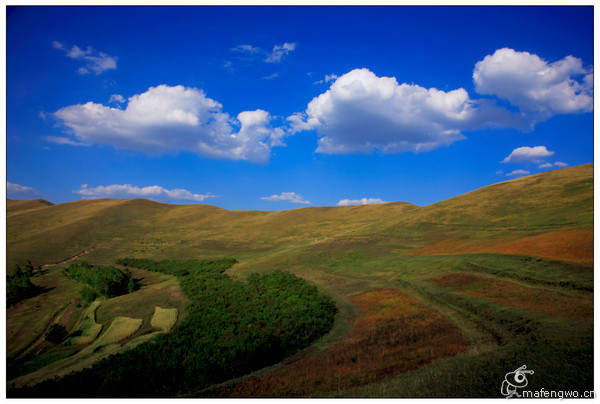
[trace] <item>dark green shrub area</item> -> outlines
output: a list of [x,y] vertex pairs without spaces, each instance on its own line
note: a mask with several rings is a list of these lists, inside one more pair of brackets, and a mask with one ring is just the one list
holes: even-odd
[[36,295],[41,290],[29,280],[33,275],[34,268],[30,261],[29,260],[23,271],[17,264],[15,266],[11,275],[7,276],[6,282],[7,288],[7,306],[10,306],[20,301]]
[[234,258],[223,258],[215,260],[180,260],[176,261],[168,260],[155,261],[150,259],[128,258],[124,258],[117,260],[116,264],[130,267],[135,267],[155,272],[159,272],[176,276],[184,276],[189,274],[200,266],[205,271],[213,271],[225,270],[237,262]]
[[[318,293],[316,288],[290,273],[278,271],[268,274],[250,276],[247,282],[235,281],[223,273],[235,260],[223,259],[211,261],[194,261],[164,262],[166,271],[186,271],[187,275],[179,277],[182,289],[190,300],[186,320],[170,333],[162,335],[127,352],[112,356],[81,372],[72,374],[59,381],[46,381],[26,390],[9,391],[9,396],[20,397],[172,397],[193,394],[207,387],[278,362],[310,344],[328,331],[333,324],[336,307],[331,299]],[[161,271],[161,263],[129,260],[128,264],[147,265]]]
[[114,267],[95,267],[86,263],[81,263],[77,264],[71,264],[65,271],[68,277],[88,285],[91,289],[84,287],[81,292],[81,297],[84,302],[88,302],[94,300],[97,295],[102,295],[106,297],[111,297],[126,294],[130,292],[130,283],[132,280],[132,276],[129,270],[122,271]]
[[49,328],[47,332],[44,337],[45,340],[50,342],[54,344],[59,344],[64,340],[68,333],[64,326],[60,324],[52,324]]

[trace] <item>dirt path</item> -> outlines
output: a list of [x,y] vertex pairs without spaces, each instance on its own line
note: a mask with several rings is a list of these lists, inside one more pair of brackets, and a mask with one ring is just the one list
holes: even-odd
[[74,256],[54,264],[45,264],[40,266],[40,268],[43,268],[58,265],[64,264],[72,261],[84,255],[85,255],[94,250],[102,244],[98,243],[93,246],[75,255]]

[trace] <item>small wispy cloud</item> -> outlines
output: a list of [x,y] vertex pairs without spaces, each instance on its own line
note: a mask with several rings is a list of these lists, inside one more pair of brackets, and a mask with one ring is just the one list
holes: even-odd
[[112,94],[109,99],[109,103],[115,103],[119,104],[124,103],[126,102],[125,98],[121,95],[117,94]]
[[530,172],[526,170],[518,169],[506,174],[508,176],[522,176],[530,174]]
[[530,147],[524,146],[513,150],[510,155],[500,162],[503,163],[516,163],[533,162],[538,164],[542,164],[542,159],[551,156],[555,153],[547,150],[545,146],[540,146]]
[[[251,62],[259,60],[259,59],[266,63],[272,64],[281,63],[290,53],[296,49],[298,43],[292,42],[286,42],[280,45],[274,45],[273,49],[269,51],[259,47],[248,44],[241,44],[229,49],[230,52],[233,52],[235,58],[239,59],[246,62]],[[230,61],[225,61],[223,67],[233,72],[233,63]]]
[[143,187],[133,186],[129,184],[118,185],[118,184],[94,187],[90,188],[87,184],[83,184],[79,189],[71,192],[87,198],[97,198],[101,197],[120,198],[138,197],[151,199],[166,200],[186,200],[198,202],[218,197],[216,195],[208,194],[194,194],[187,190],[183,189],[177,189],[169,190],[157,185]]
[[387,202],[379,198],[360,198],[362,199],[357,199],[353,200],[349,199],[344,199],[340,200],[337,204],[337,206],[347,206],[356,205],[377,204],[385,203]]
[[285,202],[303,204],[310,204],[310,201],[304,200],[302,196],[293,192],[283,192],[278,195],[274,195],[266,197],[261,197],[262,200],[273,202]]
[[563,162],[558,161],[553,163],[546,162],[538,166],[539,169],[545,169],[555,167],[563,168],[568,166],[568,164]]
[[246,54],[256,54],[264,52],[261,48],[252,46],[253,45],[246,44],[242,44],[234,47],[230,49],[231,51]]
[[276,72],[272,74],[267,76],[262,77],[262,79],[268,80],[273,79],[279,77],[279,73],[277,72]]
[[266,57],[265,62],[270,63],[278,63],[282,61],[287,55],[296,49],[297,45],[295,42],[291,43],[287,42],[281,45],[275,45],[271,53]]
[[49,142],[61,145],[82,146],[90,146],[90,144],[73,140],[69,138],[64,137],[52,136],[45,136],[42,138]]
[[229,61],[224,61],[223,64],[223,68],[224,68],[230,72],[233,73],[234,71],[233,62]]
[[331,74],[329,75],[325,75],[325,77],[324,78],[314,82],[314,84],[322,84],[331,82],[336,80],[339,76],[335,74]]
[[6,189],[7,193],[7,197],[12,198],[33,198],[39,196],[40,192],[31,187],[9,182],[7,181]]
[[74,44],[71,48],[58,41],[53,41],[52,46],[56,49],[62,51],[69,58],[83,62],[85,64],[77,69],[77,73],[82,74],[87,74],[91,71],[98,75],[107,70],[116,69],[117,67],[117,57],[109,55],[103,52],[97,51],[89,46],[87,48],[83,49]]

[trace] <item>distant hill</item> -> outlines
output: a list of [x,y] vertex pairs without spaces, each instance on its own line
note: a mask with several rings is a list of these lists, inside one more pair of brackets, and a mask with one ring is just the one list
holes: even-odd
[[[59,262],[97,244],[102,244],[88,256],[104,263],[110,263],[119,257],[134,255],[159,258],[190,258],[216,256],[256,257],[287,249],[344,238],[401,239],[399,243],[405,251],[414,250],[426,254],[469,252],[502,251],[498,243],[509,242],[513,245],[504,252],[526,253],[527,248],[517,248],[518,240],[549,234],[536,241],[544,243],[543,251],[550,251],[559,243],[565,251],[575,243],[585,243],[582,261],[589,261],[592,253],[593,219],[593,163],[539,174],[496,184],[441,202],[424,207],[402,202],[341,207],[312,207],[273,212],[253,211],[230,211],[208,205],[171,205],[140,199],[106,199],[84,200],[54,205],[46,201],[7,201],[7,259],[9,266],[30,259],[36,265]],[[564,245],[565,231],[574,232],[573,243]]]
[[120,256],[142,252],[148,255],[161,252],[171,256],[182,256],[242,254],[246,251],[260,251],[290,244],[310,242],[339,234],[368,224],[385,216],[391,216],[417,207],[408,203],[395,203],[341,207],[313,207],[275,212],[247,211],[228,211],[211,205],[169,205],[142,199],[95,199],[63,203],[43,209],[15,211],[7,220],[8,263],[19,263],[30,258],[35,265],[58,262],[99,243],[103,245],[94,253],[109,262]]
[[7,215],[19,212],[28,211],[42,208],[54,205],[54,204],[48,201],[42,199],[26,200],[19,200],[7,199]]

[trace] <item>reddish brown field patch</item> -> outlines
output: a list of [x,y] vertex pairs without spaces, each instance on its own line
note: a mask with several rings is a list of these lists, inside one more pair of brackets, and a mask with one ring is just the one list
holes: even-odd
[[222,389],[217,395],[228,397],[255,397],[260,396],[283,397],[296,397],[348,388],[372,383],[402,372],[413,370],[438,359],[455,355],[467,350],[468,344],[459,330],[437,311],[396,290],[390,289],[376,289],[354,296],[351,299],[363,312],[352,329],[344,338],[323,351],[311,350],[285,367],[265,376],[243,382],[231,387]]
[[447,239],[439,241],[414,251],[414,254],[426,255],[449,254],[478,253],[496,253],[534,256],[571,262],[592,263],[594,258],[593,237],[593,230],[585,229],[576,229],[574,230],[563,230],[536,235],[484,243],[471,240],[457,239]]
[[76,303],[72,303],[71,305],[63,315],[59,322],[59,324],[64,325],[62,326],[67,327],[71,318],[72,314],[76,307]]
[[512,282],[463,273],[456,273],[430,279],[429,282],[470,297],[489,301],[509,307],[521,308],[528,311],[565,319],[578,320],[589,319],[593,317],[593,300],[566,296],[558,293],[540,289],[530,288]]

